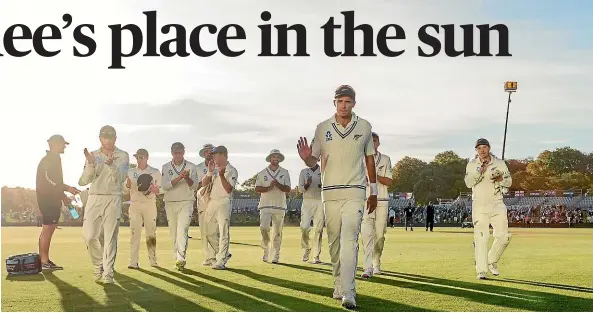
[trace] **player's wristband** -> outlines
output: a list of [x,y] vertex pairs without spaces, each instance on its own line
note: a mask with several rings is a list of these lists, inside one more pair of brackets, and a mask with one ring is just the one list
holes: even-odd
[[378,193],[377,183],[370,183],[370,195],[377,195]]

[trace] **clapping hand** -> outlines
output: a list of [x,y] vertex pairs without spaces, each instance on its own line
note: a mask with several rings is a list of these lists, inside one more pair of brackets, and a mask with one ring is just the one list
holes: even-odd
[[105,164],[109,166],[113,164],[114,160],[115,160],[118,158],[113,156],[115,155],[111,154],[105,162]]
[[213,172],[215,167],[215,163],[214,160],[210,159],[212,160],[209,160],[208,165],[208,172],[212,173]]
[[157,185],[153,184],[151,184],[151,187],[150,185],[149,189],[153,194],[158,195],[160,193],[160,189]]
[[84,149],[84,154],[86,159],[89,164],[94,164],[95,162],[95,158],[93,154],[89,152],[87,148]]

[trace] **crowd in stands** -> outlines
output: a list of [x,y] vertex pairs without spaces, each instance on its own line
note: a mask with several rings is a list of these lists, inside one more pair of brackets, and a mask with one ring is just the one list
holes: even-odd
[[[528,200],[530,204],[507,204],[509,223],[522,223],[526,224],[541,223],[547,224],[564,223],[570,224],[593,223],[593,197],[587,197],[581,203],[589,207],[570,207],[566,204],[547,204],[537,200]],[[459,199],[450,204],[442,205],[435,205],[435,224],[460,224],[464,222],[471,222],[471,200],[465,199]],[[232,219],[231,223],[235,225],[259,225],[259,212],[257,208],[258,199],[233,199]],[[2,211],[2,225],[33,225],[38,224],[40,215],[36,208],[25,208],[20,211],[10,209],[6,212]],[[389,203],[389,216],[394,216],[394,223],[399,224],[404,222],[404,209],[408,204],[415,206],[414,199],[391,199]],[[298,224],[300,220],[300,207],[303,199],[290,199],[286,202],[288,208],[285,223],[290,224]],[[413,214],[414,223],[424,224],[426,220],[426,206],[417,206]],[[74,220],[65,208],[60,221],[61,225],[79,226],[82,222],[82,218]],[[167,226],[166,211],[161,207],[157,214],[157,226]],[[122,214],[121,225],[125,226],[129,225],[128,205],[125,205]],[[197,225],[197,217],[192,222],[193,227]],[[79,215],[83,215],[84,211],[80,210]],[[569,201],[560,201],[564,203]]]

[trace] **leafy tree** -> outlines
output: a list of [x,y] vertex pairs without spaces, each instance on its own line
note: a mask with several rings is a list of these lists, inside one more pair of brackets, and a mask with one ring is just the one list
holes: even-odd
[[427,163],[419,159],[406,156],[395,164],[393,171],[393,184],[390,189],[390,191],[404,191],[408,192],[414,190],[414,186],[418,180],[419,177],[422,171],[427,165]]

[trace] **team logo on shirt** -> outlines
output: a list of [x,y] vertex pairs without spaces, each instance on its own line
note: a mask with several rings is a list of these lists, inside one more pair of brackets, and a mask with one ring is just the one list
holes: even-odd
[[381,166],[377,169],[381,170],[385,167],[383,166]]
[[266,176],[264,176],[264,181],[268,181],[268,177]]
[[138,178],[138,174],[136,171],[133,175],[133,178]]
[[168,171],[169,176],[173,176],[173,171],[174,170],[170,169]]
[[354,135],[354,140],[357,140],[363,136],[362,134],[358,134]]
[[279,178],[283,178],[284,175],[280,175]]
[[331,131],[327,131],[326,134],[326,142],[329,141],[333,140],[332,139],[332,135]]

